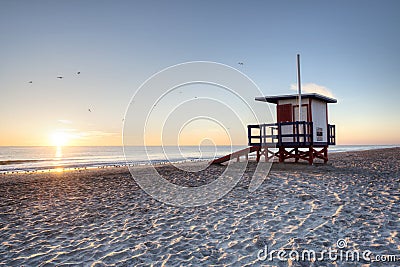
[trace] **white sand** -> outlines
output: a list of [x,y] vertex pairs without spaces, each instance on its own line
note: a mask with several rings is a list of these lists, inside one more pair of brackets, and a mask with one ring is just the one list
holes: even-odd
[[[203,265],[232,266],[272,265],[287,266],[288,262],[258,260],[257,253],[267,245],[271,249],[313,249],[319,252],[325,248],[335,248],[337,239],[344,238],[347,242],[347,249],[370,250],[373,254],[400,255],[399,219],[400,209],[400,148],[382,150],[332,154],[329,165],[274,164],[272,172],[260,187],[252,194],[247,190],[254,163],[250,165],[244,177],[234,189],[220,200],[205,206],[190,208],[178,208],[155,201],[137,186],[126,168],[118,168],[57,173],[6,175],[0,176],[0,266],[150,266],[199,266]],[[210,182],[225,169],[221,166],[212,166],[199,177],[175,171],[168,165],[158,169],[177,184],[196,186]],[[326,261],[313,263],[317,266],[345,265],[341,262]],[[310,262],[292,262],[293,266],[310,266]]]

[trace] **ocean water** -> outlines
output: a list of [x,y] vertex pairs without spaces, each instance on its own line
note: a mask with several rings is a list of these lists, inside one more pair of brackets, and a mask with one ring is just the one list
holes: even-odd
[[0,173],[56,169],[63,168],[68,169],[101,167],[123,165],[129,164],[133,165],[160,164],[170,162],[192,161],[199,160],[210,160],[236,151],[245,147],[233,146],[220,146],[216,147],[212,146],[204,146],[200,147],[190,146],[185,146],[180,148],[174,147],[160,147],[154,146],[144,147],[132,146],[124,148],[120,146],[80,146],[54,147],[46,146],[40,147],[4,146],[0,148]]
[[[204,146],[200,147],[196,146],[172,147],[141,147],[133,146],[124,148],[119,146],[92,146],[70,147],[32,147],[10,146],[0,147],[0,173],[45,170],[57,169],[62,168],[68,169],[81,168],[91,168],[131,164],[131,165],[160,164],[168,162],[197,161],[195,160],[211,160],[228,154],[246,147],[247,146]],[[397,145],[338,145],[329,147],[329,152],[337,152],[367,150],[372,149],[392,147]],[[124,155],[125,150],[126,159]]]

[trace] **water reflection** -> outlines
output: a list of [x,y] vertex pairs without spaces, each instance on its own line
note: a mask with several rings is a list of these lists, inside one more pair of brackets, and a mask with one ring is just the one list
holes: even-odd
[[62,146],[56,146],[56,150],[55,157],[56,160],[60,160],[62,157]]

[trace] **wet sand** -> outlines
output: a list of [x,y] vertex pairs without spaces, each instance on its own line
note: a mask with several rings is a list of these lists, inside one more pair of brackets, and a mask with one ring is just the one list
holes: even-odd
[[[236,187],[220,200],[201,207],[185,208],[173,207],[155,200],[138,187],[127,168],[115,168],[46,173],[13,174],[0,176],[0,266],[207,266],[288,266],[326,266],[345,265],[398,266],[400,262],[384,263],[363,261],[356,263],[327,260],[323,262],[269,261],[260,261],[256,255],[267,246],[269,250],[276,249],[296,250],[312,249],[318,252],[328,248],[337,248],[336,240],[343,239],[347,242],[346,250],[370,250],[373,255],[400,255],[400,148],[330,154],[329,164],[274,164],[271,173],[256,191],[250,193],[247,188],[256,163],[250,163],[243,177]],[[170,166],[162,166],[157,169],[167,179],[177,184],[188,186],[197,186],[209,183],[224,171],[225,166],[211,166],[199,176],[177,171]]]

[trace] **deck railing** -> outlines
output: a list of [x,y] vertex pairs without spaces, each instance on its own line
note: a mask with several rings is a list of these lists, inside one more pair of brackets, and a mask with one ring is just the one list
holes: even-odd
[[[278,147],[282,146],[291,147],[298,147],[314,145],[313,136],[313,122],[297,121],[295,122],[285,122],[256,125],[248,125],[248,140],[249,146],[259,146]],[[315,145],[335,145],[335,125],[328,125],[327,142],[319,142]]]
[[328,124],[328,144],[331,145],[336,145],[335,127],[335,125],[332,125]]

